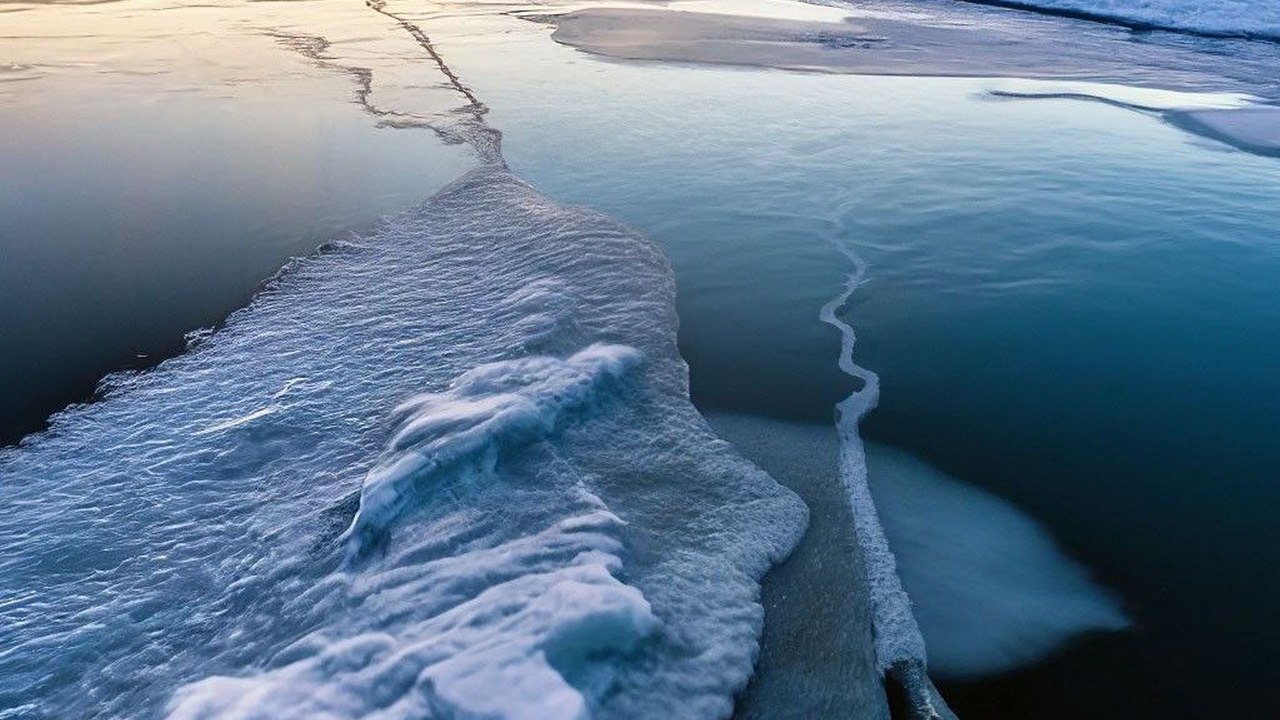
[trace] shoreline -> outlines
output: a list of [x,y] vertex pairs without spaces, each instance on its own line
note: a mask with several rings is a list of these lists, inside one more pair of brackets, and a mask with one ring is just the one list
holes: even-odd
[[[796,72],[892,76],[994,78],[1123,86],[1186,96],[1186,103],[1159,108],[1129,107],[1138,111],[1155,110],[1163,120],[1183,131],[1230,145],[1238,150],[1263,155],[1280,155],[1280,104],[1270,104],[1251,89],[1226,77],[1194,69],[1197,53],[1161,48],[1145,59],[1118,45],[1076,53],[1079,43],[1067,43],[1068,51],[1056,46],[1057,37],[1034,35],[1016,38],[1003,28],[852,15],[837,21],[726,14],[659,8],[590,7],[556,15],[539,15],[536,20],[553,24],[552,40],[588,54],[623,61],[644,61],[771,69]],[[1027,96],[1110,101],[1106,92],[1041,93]],[[1145,77],[1144,59],[1159,71],[1168,71],[1173,58],[1179,62],[1167,76]],[[1228,102],[1243,96],[1258,102]]]

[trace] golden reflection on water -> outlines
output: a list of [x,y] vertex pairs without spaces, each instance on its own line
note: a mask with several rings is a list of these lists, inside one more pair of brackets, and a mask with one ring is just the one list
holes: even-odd
[[359,0],[293,0],[286,2],[239,0],[181,3],[170,0],[119,0],[99,3],[6,3],[4,28],[0,35],[0,100],[7,104],[53,103],[66,109],[108,101],[154,103],[185,94],[240,100],[296,98],[301,113],[306,100],[346,98],[363,105],[380,123],[400,126],[441,122],[458,102],[442,85],[438,69],[426,59],[421,47],[391,19],[373,11]]

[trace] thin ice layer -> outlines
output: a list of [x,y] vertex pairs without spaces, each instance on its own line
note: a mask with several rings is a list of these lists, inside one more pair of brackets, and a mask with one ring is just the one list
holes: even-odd
[[[906,452],[874,443],[865,443],[865,457],[874,505],[928,649],[928,671],[948,679],[968,680],[1021,668],[1041,661],[1083,634],[1124,630],[1130,624],[1116,597],[1091,579],[1088,570],[1061,550],[1043,525],[1006,500],[945,473]],[[714,415],[711,422],[755,461],[768,469],[782,462],[804,469],[813,488],[830,487],[836,483],[839,438],[829,427],[745,415]],[[808,582],[788,587],[788,601],[795,606],[831,604],[821,583]],[[847,510],[830,501],[814,505],[813,530],[846,520]],[[809,537],[784,568],[805,561]],[[824,647],[817,644],[808,662],[821,663]],[[868,630],[854,623],[846,630],[861,636]],[[861,620],[866,609],[849,613]],[[823,635],[820,643],[836,642]],[[800,686],[804,679],[789,679]]]

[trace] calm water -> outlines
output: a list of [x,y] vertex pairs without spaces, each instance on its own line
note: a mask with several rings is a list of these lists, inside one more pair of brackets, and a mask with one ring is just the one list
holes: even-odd
[[784,73],[620,65],[546,51],[544,62],[502,79],[468,67],[461,47],[454,54],[496,106],[513,166],[556,197],[612,212],[659,239],[675,263],[681,293],[682,351],[691,364],[695,402],[706,408],[821,421],[849,388],[835,370],[836,337],[817,321],[817,309],[836,289],[848,267],[829,245],[832,236],[852,241],[871,264],[870,280],[846,313],[860,331],[859,361],[882,374],[883,400],[866,427],[867,438],[904,448],[963,480],[996,491],[1047,524],[1059,541],[1121,595],[1136,624],[1131,632],[1090,639],[1045,666],[990,681],[945,687],[958,712],[976,717],[1265,717],[1276,700],[1279,583],[1267,569],[1280,563],[1274,532],[1280,454],[1272,441],[1280,427],[1280,287],[1273,281],[1280,268],[1280,164],[1188,136],[1147,116],[1089,103],[1058,100],[1001,102],[981,98],[983,81],[805,76]]
[[[450,61],[491,107],[513,169],[555,198],[613,214],[658,240],[676,268],[682,353],[691,365],[694,400],[704,409],[823,423],[851,388],[836,367],[837,337],[816,315],[850,270],[832,243],[850,242],[871,265],[869,281],[845,312],[860,332],[857,360],[882,376],[882,400],[865,433],[1019,504],[1120,595],[1136,626],[1128,632],[1087,639],[1045,664],[1008,676],[942,688],[962,717],[1267,717],[1280,697],[1280,669],[1270,655],[1279,642],[1280,548],[1273,536],[1279,487],[1280,366],[1280,161],[1240,153],[1122,109],[1066,100],[998,101],[984,98],[982,80],[843,77],[602,62],[550,44],[541,30],[520,21],[443,19],[438,23]],[[87,394],[101,374],[177,350],[184,332],[220,321],[284,261],[429,194],[468,164],[462,153],[425,131],[379,127],[368,103],[349,102],[360,74],[317,66],[300,55],[278,66],[294,90],[258,86],[254,69],[240,66],[216,92],[185,92],[141,105],[155,87],[116,76],[100,95],[52,95],[0,107],[0,195],[1,406],[5,439],[36,427],[48,411]],[[419,50],[374,46],[361,62],[395,65]],[[256,49],[281,55],[278,42],[251,27]],[[400,89],[435,86],[417,76],[401,79]],[[352,36],[391,32],[378,25],[351,29]],[[199,72],[177,86],[206,87]]]
[[[310,6],[308,13],[252,12],[243,2],[159,11],[141,3],[34,8],[7,13],[2,60],[18,62],[0,70],[0,301],[0,442],[10,442],[42,426],[47,414],[90,395],[101,376],[116,370],[147,367],[183,348],[183,333],[217,324],[278,270],[285,260],[374,224],[380,217],[418,202],[470,165],[469,158],[426,132],[379,126],[373,112],[382,96],[394,105],[396,83],[382,83],[372,102],[358,96],[352,65],[404,64],[397,52],[417,59],[413,42],[355,45],[362,61],[345,65],[341,56],[326,68],[287,48],[291,32],[305,39],[309,21],[343,28],[343,33],[382,32],[396,40],[385,19],[325,3]],[[188,31],[195,22],[219,37]],[[426,91],[417,103],[429,107],[436,98]]]

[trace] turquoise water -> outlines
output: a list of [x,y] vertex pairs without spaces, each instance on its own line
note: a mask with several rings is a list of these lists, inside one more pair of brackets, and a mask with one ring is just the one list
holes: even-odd
[[[944,688],[962,716],[1265,716],[1278,679],[1269,655],[1280,635],[1271,611],[1280,600],[1280,585],[1266,569],[1280,562],[1272,533],[1280,457],[1272,440],[1280,426],[1280,290],[1273,280],[1280,269],[1280,164],[1189,136],[1142,113],[1069,100],[997,101],[982,97],[982,80],[841,77],[604,63],[547,50],[546,63],[570,63],[557,77],[532,63],[502,78],[472,71],[472,82],[492,100],[513,167],[556,198],[605,210],[654,236],[673,260],[678,278],[682,352],[691,364],[694,399],[702,408],[823,422],[850,387],[835,369],[837,339],[816,315],[850,270],[831,242],[847,239],[870,264],[869,281],[844,313],[860,333],[856,359],[882,375],[882,400],[865,427],[866,437],[909,451],[963,480],[997,492],[1027,510],[1122,599],[1136,626],[1130,631],[1091,638],[1040,667],[1005,677]],[[467,48],[454,53],[465,71]]]

